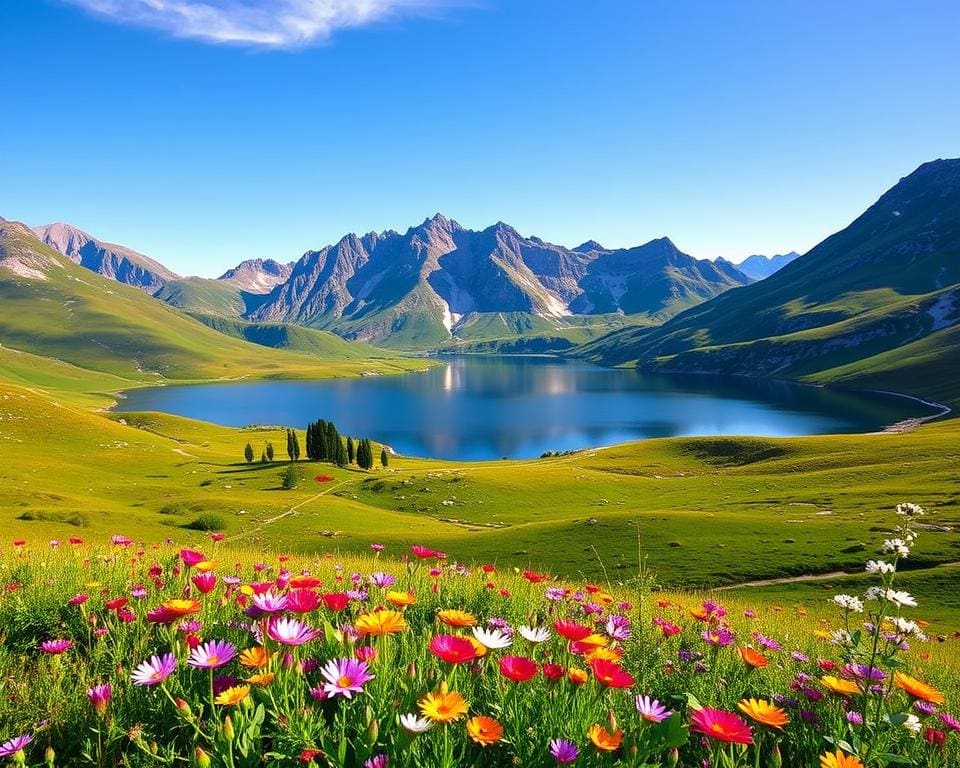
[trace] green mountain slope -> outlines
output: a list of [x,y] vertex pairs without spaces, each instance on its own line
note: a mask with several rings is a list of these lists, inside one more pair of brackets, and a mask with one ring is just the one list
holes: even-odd
[[134,288],[94,274],[39,241],[25,225],[0,220],[0,345],[137,382],[165,379],[202,379],[259,375],[331,375],[355,373],[374,367],[381,369],[418,367],[418,361],[370,362],[355,356],[344,362],[344,349],[332,349],[329,357],[267,348],[222,334]]
[[167,282],[155,293],[154,297],[172,306],[187,312],[235,317],[240,317],[257,305],[262,297],[244,292],[231,282],[195,277],[189,277]]
[[[578,350],[588,359],[607,364],[634,364],[649,370],[777,376],[825,381],[839,379],[849,384],[908,384],[907,391],[922,393],[934,389],[960,400],[960,386],[947,381],[950,362],[958,353],[954,335],[941,332],[960,323],[960,160],[941,160],[925,164],[894,187],[849,226],[762,282],[731,290],[653,329],[628,329],[611,334]],[[901,373],[915,366],[918,353],[932,379],[912,381]],[[925,340],[920,354],[914,346]]]

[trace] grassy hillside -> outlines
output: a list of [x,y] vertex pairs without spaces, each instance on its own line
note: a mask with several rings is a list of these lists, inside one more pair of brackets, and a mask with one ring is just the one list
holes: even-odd
[[245,292],[231,282],[193,277],[189,277],[167,282],[153,295],[158,299],[172,306],[190,313],[213,315],[238,318],[262,301],[262,296]]
[[[581,351],[589,359],[607,364],[636,364],[648,370],[724,373],[834,381],[855,385],[901,388],[918,395],[936,390],[945,401],[960,402],[954,371],[956,350],[946,329],[960,325],[960,159],[927,163],[887,192],[857,220],[772,276],[756,284],[732,290],[653,329],[624,329],[584,346]],[[914,381],[911,372],[926,374]]]
[[0,318],[0,342],[3,346],[138,383],[168,379],[185,380],[281,375],[285,377],[351,375],[374,368],[386,372],[421,367],[426,363],[414,360],[390,360],[338,359],[346,356],[339,347],[328,360],[309,354],[270,349],[225,336],[136,289],[91,273],[44,245],[22,226],[6,223],[0,236],[0,303],[4,310]]

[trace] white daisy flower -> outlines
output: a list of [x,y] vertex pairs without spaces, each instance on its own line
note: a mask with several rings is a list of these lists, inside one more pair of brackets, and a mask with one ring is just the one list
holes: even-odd
[[885,596],[887,600],[901,607],[917,607],[917,602],[910,594],[904,591],[892,590],[886,590]]
[[519,627],[518,631],[524,639],[531,643],[536,644],[542,643],[546,641],[550,638],[551,634],[549,630],[543,627],[532,627],[524,625]]
[[918,716],[913,714],[909,714],[903,723],[903,727],[914,735],[919,734],[921,727],[921,722]]
[[892,563],[888,563],[884,561],[876,560],[868,560],[866,564],[866,573],[872,573],[889,574],[895,572],[895,567]]
[[910,517],[919,516],[924,516],[924,509],[918,505],[911,503],[902,503],[897,505],[896,512],[898,515]]
[[512,644],[511,638],[497,628],[488,629],[476,626],[471,630],[477,641],[484,645],[487,649],[494,650],[506,648]]
[[839,594],[833,597],[833,600],[836,604],[845,610],[859,613],[864,611],[864,607],[862,602],[859,598],[849,595],[843,594]]
[[432,722],[425,718],[419,716],[413,713],[401,714],[399,718],[402,726],[405,730],[412,734],[420,734],[425,732],[432,727]]

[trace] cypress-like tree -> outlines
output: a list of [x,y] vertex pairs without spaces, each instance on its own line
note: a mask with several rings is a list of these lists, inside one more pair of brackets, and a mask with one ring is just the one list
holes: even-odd
[[294,461],[293,434],[293,430],[288,428],[286,431],[286,450],[288,457],[289,461]]
[[380,460],[382,466],[387,468],[389,461],[388,454],[384,446],[381,451]]
[[296,430],[291,430],[293,453],[293,461],[299,460],[301,454],[301,450],[299,441],[298,436]]
[[346,445],[348,462],[352,465],[355,461],[356,456],[354,443],[352,437],[348,436]]
[[245,458],[248,463],[252,463],[254,459],[254,451],[251,444],[247,443],[245,448],[244,453]]
[[312,461],[315,460],[313,448],[313,440],[314,424],[309,423],[306,430],[305,447],[307,459]]
[[266,443],[265,453],[266,457],[269,462],[273,462],[275,453],[274,452],[274,448],[271,442]]

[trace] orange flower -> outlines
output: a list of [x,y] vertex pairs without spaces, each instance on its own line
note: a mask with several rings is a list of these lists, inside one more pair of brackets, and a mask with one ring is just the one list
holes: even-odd
[[265,673],[261,674],[256,674],[246,679],[246,682],[256,685],[265,686],[269,685],[274,681],[275,677],[274,673]]
[[449,626],[459,628],[476,626],[477,620],[474,615],[464,611],[455,609],[446,609],[437,612],[437,617],[440,621]]
[[586,683],[588,679],[588,675],[586,671],[580,668],[573,667],[568,670],[568,677],[571,683],[578,685]]
[[618,749],[622,743],[623,731],[619,729],[612,733],[609,732],[599,724],[595,724],[590,726],[587,732],[588,737],[598,751],[612,752]]
[[267,649],[263,647],[259,646],[243,650],[240,654],[240,661],[241,665],[249,669],[254,669],[259,670],[265,668],[269,663],[271,655]]
[[395,634],[405,631],[408,626],[402,614],[396,611],[383,610],[361,615],[356,619],[355,627],[361,636],[383,636]]
[[622,659],[623,654],[621,650],[603,647],[601,647],[589,651],[584,654],[584,659],[589,662],[597,660],[602,660],[618,662]]
[[741,658],[746,665],[752,668],[760,668],[768,666],[768,659],[761,653],[749,647],[739,647],[738,651]]
[[219,563],[215,561],[204,560],[197,563],[193,566],[196,571],[203,572],[210,572],[215,570],[219,565]]
[[759,724],[782,730],[785,725],[789,724],[790,720],[786,712],[768,701],[752,699],[742,699],[738,704],[739,710]]
[[483,746],[487,746],[496,743],[503,737],[503,728],[499,722],[491,717],[481,716],[476,716],[468,719],[465,725],[468,736],[475,742]]
[[894,679],[895,685],[913,698],[937,705],[943,704],[945,700],[944,694],[934,687],[901,672],[896,672]]
[[827,753],[820,756],[820,764],[821,768],[864,768],[863,764],[856,756],[848,755],[839,750],[833,753]]
[[393,605],[397,607],[405,607],[416,603],[415,596],[412,592],[391,591],[386,594],[386,600]]
[[821,678],[822,685],[831,691],[842,696],[858,695],[861,691],[860,686],[855,682],[843,679],[833,676],[825,676]]
[[201,605],[199,601],[190,599],[172,599],[161,603],[161,608],[169,616],[181,617],[201,612]]

